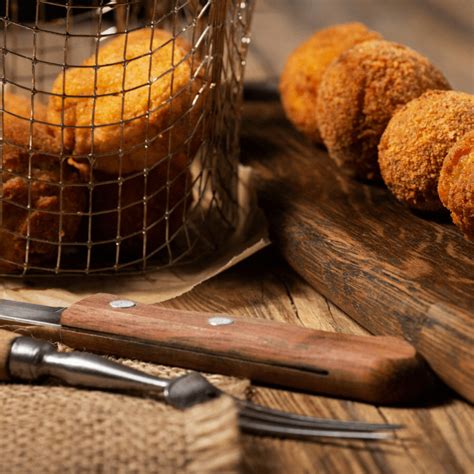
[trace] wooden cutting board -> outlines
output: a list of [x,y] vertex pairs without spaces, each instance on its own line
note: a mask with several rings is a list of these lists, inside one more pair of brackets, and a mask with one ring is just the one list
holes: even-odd
[[383,186],[360,183],[344,177],[329,158],[326,151],[310,144],[288,124],[278,101],[249,101],[245,107],[242,143],[242,161],[255,168],[260,202],[269,220],[272,238],[289,264],[316,289],[374,334],[401,335],[413,344],[445,382],[470,401],[474,403],[474,317],[474,243],[468,242],[450,222],[449,216],[425,216],[414,213],[397,202]]

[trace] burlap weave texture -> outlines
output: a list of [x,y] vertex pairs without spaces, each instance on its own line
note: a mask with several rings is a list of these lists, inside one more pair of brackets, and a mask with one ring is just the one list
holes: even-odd
[[[2,384],[0,388],[0,472],[4,474],[15,473],[182,473],[237,472],[240,460],[240,448],[236,409],[230,397],[225,397],[181,412],[153,399],[91,390],[82,390],[62,386]],[[243,397],[249,386],[248,381],[213,375],[208,378],[229,394]],[[183,374],[182,370],[139,362],[120,360],[128,365],[162,377],[171,377]]]

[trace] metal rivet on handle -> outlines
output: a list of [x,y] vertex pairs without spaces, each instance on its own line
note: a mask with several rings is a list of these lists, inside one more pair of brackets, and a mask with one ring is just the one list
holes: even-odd
[[113,308],[131,308],[136,306],[136,303],[130,300],[114,300],[109,303],[109,305]]
[[234,320],[232,318],[225,316],[216,316],[208,319],[208,323],[213,326],[216,326],[229,325],[234,323]]

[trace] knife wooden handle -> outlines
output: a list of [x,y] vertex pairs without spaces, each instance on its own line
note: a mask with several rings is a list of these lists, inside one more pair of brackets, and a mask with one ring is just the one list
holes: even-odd
[[[204,371],[247,377],[255,381],[376,403],[392,403],[411,402],[418,399],[432,387],[432,373],[411,345],[401,339],[391,337],[359,336],[324,332],[271,321],[230,317],[232,324],[213,326],[208,320],[216,314],[183,311],[138,303],[132,308],[112,308],[110,303],[121,298],[111,295],[99,294],[84,299],[65,310],[61,317],[61,326],[115,336],[103,338],[106,342],[103,347],[84,347],[90,350]],[[64,335],[72,332],[64,330]],[[79,343],[75,339],[74,348]]]

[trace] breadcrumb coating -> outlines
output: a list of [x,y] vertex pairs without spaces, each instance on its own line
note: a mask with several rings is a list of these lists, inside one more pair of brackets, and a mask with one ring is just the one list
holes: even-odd
[[357,45],[343,53],[328,67],[321,81],[318,97],[317,118],[322,137],[330,155],[344,171],[357,178],[366,179],[378,179],[377,147],[381,137],[391,117],[398,108],[430,89],[450,89],[449,84],[441,72],[436,69],[427,58],[405,46],[387,41],[369,41]]
[[[28,256],[28,265],[43,266],[57,256],[59,242],[75,242],[81,219],[77,213],[85,211],[87,196],[86,188],[64,186],[62,196],[59,185],[61,181],[67,185],[81,183],[79,175],[73,167],[59,161],[60,148],[47,126],[33,122],[31,147],[31,169],[29,169],[30,154],[28,150],[30,139],[30,100],[12,95],[5,95],[4,109],[25,118],[18,118],[6,112],[3,115],[3,152],[2,169],[0,174],[2,182],[1,190],[0,253],[0,272],[8,272],[21,271]],[[34,120],[45,120],[45,109],[35,104]],[[28,233],[32,240],[27,254],[27,238]],[[32,179],[29,187],[27,177],[30,171]],[[30,214],[26,208],[30,202],[31,206]],[[61,220],[58,214],[61,210],[64,214]]]
[[462,92],[452,91],[429,91],[409,103],[394,115],[383,135],[379,147],[379,161],[381,173],[385,183],[398,200],[413,208],[426,211],[436,211],[442,209],[437,189],[441,168],[450,148],[464,135],[474,128],[474,96]]
[[319,85],[324,72],[329,64],[343,52],[353,46],[364,41],[373,40],[383,38],[380,34],[370,30],[363,24],[355,22],[332,26],[318,31],[291,53],[281,76],[280,85],[281,100],[286,114],[295,127],[313,141],[317,143],[322,143],[322,139],[320,134],[315,112]]
[[[95,157],[94,169],[116,175],[121,171],[123,175],[142,170],[161,160],[170,152],[174,153],[187,149],[192,152],[197,147],[200,134],[195,129],[202,111],[203,97],[193,103],[203,83],[201,74],[195,73],[200,61],[191,58],[189,45],[182,39],[173,40],[171,35],[163,30],[146,28],[116,37],[99,48],[97,54],[86,60],[81,68],[73,68],[58,76],[53,87],[48,112],[48,121],[59,126],[54,127],[56,135],[62,140],[67,151],[79,158],[91,154]],[[150,141],[147,153],[145,145],[146,139]],[[62,93],[71,96],[63,100]],[[194,130],[194,138],[190,138]]]
[[474,130],[463,136],[450,150],[447,156],[444,160],[440,175],[438,186],[438,191],[440,199],[444,206],[450,210],[453,221],[463,232],[468,239],[474,240]]

